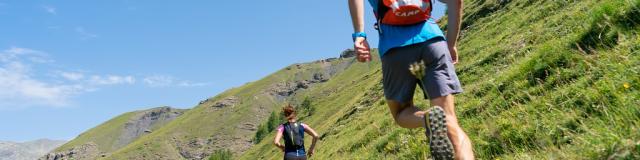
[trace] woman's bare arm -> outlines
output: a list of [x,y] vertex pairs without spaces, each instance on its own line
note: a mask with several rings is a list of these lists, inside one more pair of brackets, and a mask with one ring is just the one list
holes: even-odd
[[274,139],[274,145],[281,149],[283,152],[284,150],[284,145],[281,144],[280,141],[283,135],[284,134],[280,131],[277,131],[276,135]]
[[314,148],[315,150],[315,146],[319,137],[317,133],[312,128],[307,125],[304,125],[305,132],[313,137],[311,147],[310,145],[309,152],[309,156],[311,156],[315,153]]

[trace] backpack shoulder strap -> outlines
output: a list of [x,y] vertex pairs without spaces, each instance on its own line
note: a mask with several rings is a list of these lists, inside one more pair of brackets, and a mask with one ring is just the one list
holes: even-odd
[[377,3],[378,3],[377,8],[376,18],[379,20],[377,21],[381,21],[389,10],[389,9],[390,8],[385,5],[384,4],[383,0],[378,0]]
[[430,0],[429,8],[430,6],[429,12],[431,12],[427,14],[429,14],[429,18],[432,18],[433,9],[433,5],[437,4],[436,3],[435,0]]
[[303,127],[302,122],[297,122],[298,124],[296,125],[298,125],[300,129],[299,130],[301,134],[304,134],[304,125]]
[[382,35],[382,30],[380,26],[383,18],[384,18],[386,14],[389,10],[389,8],[385,5],[384,4],[383,0],[377,0],[377,4],[376,15],[376,19],[377,19],[375,24],[374,25],[374,29],[376,29],[378,31],[379,35]]

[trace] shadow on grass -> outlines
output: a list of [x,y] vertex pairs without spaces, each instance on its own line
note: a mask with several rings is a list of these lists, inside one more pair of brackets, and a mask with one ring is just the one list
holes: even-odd
[[466,13],[464,14],[468,16],[465,16],[463,21],[461,25],[461,28],[466,28],[476,23],[479,19],[490,16],[493,13],[503,8],[511,2],[513,1],[511,0],[478,0],[475,4],[481,5],[481,7],[477,12],[471,13]]
[[620,33],[636,29],[640,26],[640,1],[636,1],[636,4],[629,10],[622,14],[616,14],[616,8],[605,6],[599,14],[596,14],[597,18],[591,25],[589,29],[578,39],[574,48],[579,50],[588,54],[594,54],[596,49],[608,49],[617,45]]

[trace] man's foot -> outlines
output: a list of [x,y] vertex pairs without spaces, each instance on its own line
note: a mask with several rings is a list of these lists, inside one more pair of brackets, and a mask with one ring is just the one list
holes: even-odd
[[432,158],[435,160],[454,160],[454,151],[453,146],[448,136],[447,128],[444,110],[438,106],[434,106],[428,110],[428,115],[424,116],[426,128],[426,135],[429,141],[429,145],[431,152]]

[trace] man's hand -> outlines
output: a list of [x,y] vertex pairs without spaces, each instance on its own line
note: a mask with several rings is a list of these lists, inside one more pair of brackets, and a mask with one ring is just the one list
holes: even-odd
[[449,48],[448,46],[450,53],[450,55],[452,59],[452,63],[455,64],[459,63],[458,62],[458,52],[456,46],[450,46]]
[[[360,32],[364,32],[364,1],[362,0],[349,0],[348,3],[354,31],[354,33]],[[360,62],[366,62],[371,60],[370,50],[369,45],[365,37],[356,37],[354,40],[354,49],[357,55],[357,60]]]
[[448,8],[447,11],[448,19],[447,30],[447,34],[446,36],[448,48],[450,52],[453,64],[457,64],[459,60],[458,53],[458,51],[456,47],[459,34],[461,25],[461,21],[463,10],[462,12],[463,6],[463,0],[441,0],[441,2],[445,2],[446,3]]
[[355,40],[354,45],[354,49],[357,55],[357,60],[360,62],[366,62],[371,61],[370,47],[365,37],[357,37]]

